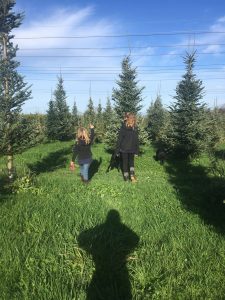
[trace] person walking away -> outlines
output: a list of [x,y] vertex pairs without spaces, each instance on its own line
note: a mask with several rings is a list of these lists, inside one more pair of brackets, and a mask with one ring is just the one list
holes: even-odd
[[121,154],[122,160],[123,176],[125,181],[127,181],[130,179],[133,183],[137,181],[134,170],[134,156],[139,154],[139,145],[138,130],[136,124],[136,118],[134,114],[132,113],[126,113],[126,117],[120,129],[117,144],[116,152],[117,156],[120,152]]
[[70,165],[71,167],[75,166],[75,160],[77,159],[79,165],[80,171],[81,180],[85,183],[88,183],[89,181],[88,173],[90,165],[92,161],[92,157],[91,146],[93,142],[94,136],[94,127],[91,123],[89,126],[90,130],[90,134],[89,134],[87,129],[83,127],[79,127],[77,133],[76,142],[74,146],[73,147],[73,152],[72,159]]

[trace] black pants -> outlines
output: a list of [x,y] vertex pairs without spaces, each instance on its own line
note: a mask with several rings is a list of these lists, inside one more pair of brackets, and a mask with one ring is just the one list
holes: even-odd
[[132,153],[121,153],[122,157],[122,161],[123,173],[126,173],[130,171],[131,170],[132,170],[131,173],[134,173],[134,154]]

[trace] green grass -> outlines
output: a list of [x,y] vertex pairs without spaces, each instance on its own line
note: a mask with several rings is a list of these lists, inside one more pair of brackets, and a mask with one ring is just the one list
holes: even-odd
[[[144,154],[135,161],[138,180],[136,184],[123,182],[121,174],[115,170],[105,173],[111,156],[104,151],[104,145],[94,145],[93,150],[95,162],[90,185],[81,184],[77,169],[74,173],[69,170],[71,143],[67,142],[63,143],[58,142],[37,146],[16,157],[17,171],[20,176],[25,176],[28,172],[36,174],[33,181],[19,180],[12,194],[3,180],[1,181],[0,196],[0,299],[53,299],[114,299],[129,299],[128,294],[132,292],[132,299],[225,299],[225,203],[225,179],[213,176],[208,169],[208,158],[204,157],[190,164],[180,161],[168,161],[163,167],[153,159],[154,149],[146,147]],[[95,297],[94,288],[101,284],[101,296]],[[114,216],[111,220],[107,218],[109,212],[114,212]],[[123,296],[119,297],[119,293],[125,293],[127,297]],[[0,167],[5,167],[1,158]],[[109,274],[118,275],[112,279]],[[120,216],[121,222],[116,218]]]

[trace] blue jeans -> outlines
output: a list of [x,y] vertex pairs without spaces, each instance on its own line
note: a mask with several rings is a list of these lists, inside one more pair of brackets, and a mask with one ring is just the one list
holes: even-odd
[[86,164],[81,164],[80,167],[80,173],[82,176],[84,180],[88,180],[88,172],[90,164],[91,163],[84,163]]

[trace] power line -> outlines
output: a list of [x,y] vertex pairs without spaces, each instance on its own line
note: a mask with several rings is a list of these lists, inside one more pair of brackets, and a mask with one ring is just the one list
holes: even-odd
[[[186,18],[176,19],[178,18],[171,20],[166,19],[160,20],[150,20],[132,21],[127,21],[122,23],[126,25],[129,24],[160,24],[164,23],[169,24],[173,23],[172,24],[180,22],[184,23],[186,22],[190,23],[191,22],[197,23],[201,23],[204,21],[210,21],[211,23],[212,19],[210,18],[206,18],[201,16],[200,18],[192,18],[184,19]],[[37,27],[44,28],[58,28],[60,27],[60,29],[63,28],[70,28],[70,25],[64,25],[61,27],[59,25],[55,25],[41,25]],[[24,23],[23,25],[22,23],[22,27],[25,27]]]
[[[61,67],[62,70],[65,69],[105,69],[112,69],[121,70],[121,66],[115,67],[117,66],[83,66],[79,67],[75,66],[64,66],[66,67]],[[159,68],[157,67],[164,68],[179,67],[184,68],[184,65],[148,65],[144,66],[138,65],[137,68]],[[195,67],[205,67],[216,66],[225,67],[225,64],[221,64],[214,63],[210,64],[196,64]],[[32,66],[20,65],[19,69],[20,68],[28,68],[43,69],[43,67],[36,66]],[[50,67],[46,66],[44,67],[49,69],[49,68],[58,70],[60,67]]]
[[136,49],[156,48],[162,47],[163,48],[186,47],[194,46],[198,47],[205,46],[203,47],[212,46],[225,46],[225,44],[223,43],[217,43],[219,44],[213,43],[205,43],[203,44],[192,44],[194,45],[189,44],[185,44],[165,45],[153,45],[139,46],[135,46],[129,47],[125,46],[105,47],[57,47],[37,48],[19,48],[18,51],[31,51],[50,50],[106,50],[125,49],[131,49],[129,48]]
[[[80,93],[85,93],[89,94],[89,93],[88,89],[84,89],[86,90],[72,90],[72,91],[70,90],[66,92],[67,94]],[[225,89],[204,89],[204,91],[208,93],[209,92],[225,92]],[[41,92],[39,91],[44,92],[51,93],[51,89],[33,89],[32,91],[37,92]],[[97,93],[105,93],[108,91],[102,90],[95,90],[94,88],[94,92]],[[145,93],[152,93],[156,91],[154,90],[146,90],[146,89],[142,92]],[[166,90],[162,89],[162,91],[163,93],[168,92],[171,90]],[[170,88],[173,89],[175,88]]]
[[[64,79],[65,82],[100,82],[113,82],[116,80],[114,79]],[[156,79],[146,80],[148,79],[139,80],[139,82],[144,82],[161,81],[179,81],[182,79],[180,78],[159,78],[161,79]],[[33,81],[52,81],[56,82],[58,80],[56,79],[46,79],[42,78],[38,79],[37,78],[33,79],[31,78],[28,80]],[[213,77],[211,78],[201,78],[201,80],[225,80],[225,77]]]
[[[117,75],[118,73],[117,71],[113,72],[109,70],[99,71],[93,71],[95,70],[91,71],[93,72],[80,70],[81,71],[69,72],[62,72],[62,75],[70,75],[77,74],[84,75],[88,74],[95,75],[102,75],[100,74],[109,75]],[[143,70],[138,72],[138,74],[151,74],[153,71],[154,73],[167,74],[176,71],[176,72],[179,71],[183,72],[185,70],[181,69],[172,69],[168,70],[164,69],[159,69],[157,70]],[[195,69],[195,71],[199,71],[213,73],[219,73],[224,72],[225,74],[225,70],[218,69],[214,69],[212,68],[210,69]],[[39,75],[52,75],[57,74],[54,72],[44,72],[34,71]],[[30,73],[34,74],[32,70],[28,70],[27,72],[25,69],[24,73]]]
[[195,34],[193,35],[202,34],[225,34],[225,31],[179,31],[175,32],[157,32],[142,34],[128,34],[108,35],[93,35],[73,36],[49,36],[29,37],[16,37],[15,35],[14,39],[61,39],[77,39],[82,38],[80,39],[91,38],[112,38],[131,37],[141,37],[156,36],[179,35],[186,35]]
[[[82,58],[80,57],[89,58],[104,58],[119,57],[123,57],[127,55],[125,54],[123,55],[29,55],[31,56],[25,55],[20,55],[16,56],[19,57],[24,58],[22,57],[31,58],[45,58],[43,57],[52,58],[70,58],[77,57]],[[181,53],[170,53],[168,54],[133,54],[130,56],[135,57],[143,57],[160,56],[181,56],[185,54]],[[197,55],[210,55],[221,54],[225,54],[224,50],[220,52],[198,52]]]

